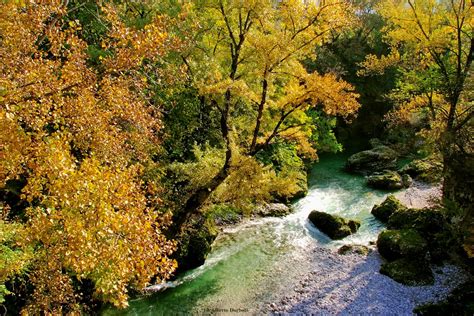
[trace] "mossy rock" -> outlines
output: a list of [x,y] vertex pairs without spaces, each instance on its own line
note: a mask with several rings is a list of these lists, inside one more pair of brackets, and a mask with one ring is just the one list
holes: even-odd
[[379,139],[377,138],[371,138],[369,141],[370,146],[373,148],[379,147],[380,146],[384,146],[383,142]]
[[449,295],[447,299],[437,303],[426,304],[416,307],[413,312],[418,315],[428,316],[433,315],[447,316],[452,315],[474,315],[474,281],[470,281],[459,286]]
[[390,217],[387,226],[391,229],[414,229],[427,241],[429,253],[430,253],[431,261],[436,262],[441,262],[447,258],[450,251],[456,248],[456,241],[453,235],[452,228],[449,222],[448,218],[442,210],[431,208],[424,208],[422,209],[401,209],[393,213]]
[[175,252],[174,257],[178,263],[178,270],[179,272],[195,268],[203,264],[212,247],[212,244],[218,235],[218,231],[215,226],[214,222],[200,214],[196,214],[185,226],[177,237],[178,245],[178,250]]
[[393,195],[389,195],[380,205],[376,205],[373,207],[371,212],[374,217],[385,223],[388,221],[390,216],[394,213],[399,210],[404,210],[407,208]]
[[432,271],[427,261],[421,259],[404,258],[393,261],[385,263],[381,265],[380,273],[385,275],[402,284],[411,286],[424,285],[430,285],[434,283],[434,276]]
[[376,189],[387,190],[398,190],[404,187],[403,179],[401,175],[394,171],[389,170],[385,170],[382,172],[373,174],[367,178],[367,182],[368,186]]
[[388,260],[394,260],[406,257],[411,257],[424,258],[427,252],[427,242],[416,230],[410,229],[405,229],[403,230],[387,230],[380,233],[377,242],[377,246],[380,254]]
[[371,252],[370,248],[364,245],[344,245],[340,247],[337,252],[341,255],[356,254],[364,256],[366,256]]
[[356,232],[360,226],[360,221],[350,220],[346,219],[339,216],[317,211],[313,211],[309,214],[308,218],[320,231],[327,235],[332,239],[341,239],[350,235]]
[[214,222],[217,226],[221,226],[235,224],[242,220],[243,214],[242,216],[242,211],[232,206],[224,204],[218,204],[210,207],[206,212],[206,218]]
[[431,208],[414,209],[412,208],[400,208],[391,214],[386,225],[391,229],[396,229],[413,228],[419,231],[422,235],[427,236],[447,229],[448,223],[447,218],[442,210]]
[[397,161],[397,153],[393,150],[386,146],[381,145],[372,149],[359,152],[349,157],[345,165],[345,169],[350,172],[366,174],[376,171],[381,171],[385,169],[395,169]]
[[258,206],[257,205],[256,212],[257,214],[264,217],[282,217],[290,214],[292,211],[290,207],[282,203],[265,203]]
[[410,175],[406,174],[403,174],[402,176],[401,174],[403,186],[406,188],[408,188],[413,184],[413,180]]
[[414,160],[402,168],[398,171],[402,174],[408,174],[413,178],[417,180],[429,183],[435,183],[439,182],[442,178],[443,168],[443,164],[439,161],[433,158],[427,158],[423,159]]

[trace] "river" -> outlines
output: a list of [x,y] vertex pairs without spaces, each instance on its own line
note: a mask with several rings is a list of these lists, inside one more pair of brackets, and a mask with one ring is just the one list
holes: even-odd
[[[129,308],[122,310],[106,310],[103,315],[138,315],[215,314],[252,313],[267,312],[269,303],[277,301],[300,285],[300,281],[312,271],[320,258],[322,263],[324,259],[317,256],[333,255],[335,249],[344,244],[362,244],[366,245],[375,240],[378,233],[384,226],[369,213],[373,205],[382,202],[388,193],[371,189],[366,186],[364,177],[345,173],[342,169],[347,155],[325,155],[312,169],[309,175],[309,194],[293,204],[294,212],[283,218],[265,218],[248,220],[234,227],[227,228],[219,235],[205,264],[180,276],[176,281],[167,283],[164,291],[131,300]],[[332,241],[308,222],[307,217],[311,210],[318,210],[359,220],[363,223],[357,233],[340,241]],[[400,191],[397,195],[406,196],[406,192]],[[314,249],[326,249],[321,252]]]

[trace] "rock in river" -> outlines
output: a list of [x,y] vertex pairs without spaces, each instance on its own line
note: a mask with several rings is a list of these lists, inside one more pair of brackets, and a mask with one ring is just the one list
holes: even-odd
[[266,203],[259,205],[256,209],[256,213],[261,216],[268,217],[268,216],[277,217],[282,217],[287,215],[291,213],[291,208],[288,206],[282,203]]
[[371,214],[375,217],[386,224],[389,219],[389,217],[397,211],[400,210],[405,210],[407,209],[394,195],[390,195],[379,205],[375,205],[372,209]]
[[397,153],[389,147],[381,145],[369,150],[362,151],[355,154],[349,157],[346,163],[345,167],[347,171],[358,173],[366,174],[371,173],[377,171],[381,171],[385,169],[395,169],[397,160]]
[[379,172],[373,174],[367,178],[367,184],[371,187],[376,189],[387,190],[398,190],[404,187],[404,183],[401,175],[394,171],[388,170],[384,170],[383,172]]
[[332,239],[341,239],[352,234],[356,232],[360,226],[360,222],[353,220],[344,219],[344,218],[326,213],[317,211],[313,211],[309,214],[308,218],[320,231],[327,235]]

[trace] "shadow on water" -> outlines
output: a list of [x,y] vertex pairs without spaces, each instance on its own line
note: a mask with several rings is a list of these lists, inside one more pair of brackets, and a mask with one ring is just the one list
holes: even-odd
[[196,303],[205,297],[212,294],[217,293],[219,289],[218,280],[214,278],[207,278],[203,275],[202,281],[197,280],[194,282],[187,282],[173,288],[169,288],[165,291],[144,296],[138,298],[130,301],[130,307],[125,310],[121,310],[111,309],[103,313],[103,315],[187,315],[191,314]]

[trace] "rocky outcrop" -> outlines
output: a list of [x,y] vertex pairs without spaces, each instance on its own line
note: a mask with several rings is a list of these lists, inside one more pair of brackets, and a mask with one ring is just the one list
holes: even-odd
[[411,228],[415,229],[423,235],[430,235],[447,229],[448,221],[446,216],[443,211],[435,208],[424,208],[420,209],[406,208],[400,208],[393,212],[390,217],[387,224],[390,229],[398,229]]
[[375,205],[372,209],[371,214],[378,219],[383,222],[386,223],[388,222],[390,216],[394,213],[399,210],[405,210],[406,208],[394,195],[390,195],[379,205]]
[[378,172],[373,174],[367,178],[367,182],[368,186],[376,189],[387,190],[398,190],[406,186],[403,181],[402,176],[398,173],[394,171],[389,170],[385,170],[382,172]]
[[386,230],[379,234],[377,242],[377,246],[380,254],[388,260],[394,260],[402,258],[419,258],[423,259],[426,255],[427,251],[427,242],[415,229],[404,229],[402,230]]
[[389,147],[382,145],[377,146],[372,149],[359,152],[349,157],[346,163],[345,168],[347,171],[356,173],[367,174],[377,171],[381,171],[387,169],[395,169],[397,161],[397,153]]
[[[459,245],[456,244],[452,228],[444,211],[434,208],[413,209],[404,207],[400,207],[388,216],[387,226],[391,229],[378,234],[377,246],[380,253],[389,262],[382,265],[381,272],[397,281],[408,285],[421,284],[430,284],[432,281],[432,273],[428,263],[433,262],[438,263],[448,258],[452,252],[458,251]],[[389,213],[384,213],[385,218]],[[396,204],[394,199],[392,203]]]
[[427,158],[421,159],[414,160],[399,170],[399,173],[403,175],[408,175],[414,179],[425,182],[430,183],[435,183],[440,181],[442,177],[443,165],[440,161],[433,158]]
[[176,238],[178,242],[178,250],[173,254],[178,263],[178,271],[184,271],[195,268],[203,264],[207,256],[211,250],[211,247],[218,234],[218,232],[213,221],[206,218],[200,214],[196,214],[186,224]]
[[420,260],[403,258],[394,261],[385,263],[381,265],[380,273],[388,276],[394,280],[400,283],[411,286],[422,285],[428,285],[434,283],[434,276],[432,271],[427,261],[425,260]]
[[327,213],[316,211],[312,211],[308,217],[311,223],[322,232],[327,235],[332,239],[341,239],[350,235],[356,232],[360,226],[360,222],[354,220],[350,220],[343,218],[339,216],[333,215]]
[[456,246],[453,242],[451,227],[448,219],[443,211],[435,208],[412,209],[405,208],[407,209],[399,209],[390,216],[387,225],[390,229],[412,229],[417,231],[428,243],[428,248],[431,260],[435,262],[439,262],[447,258],[450,250],[455,250]]
[[258,206],[257,206],[256,210],[256,214],[260,216],[267,217],[282,217],[287,215],[291,213],[291,211],[292,211],[290,207],[284,204],[280,203],[265,203]]

